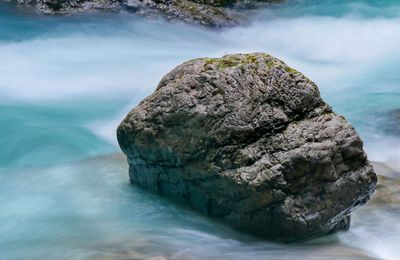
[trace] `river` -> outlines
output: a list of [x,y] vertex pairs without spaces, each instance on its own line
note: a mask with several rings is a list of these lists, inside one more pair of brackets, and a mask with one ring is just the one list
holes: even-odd
[[99,13],[62,16],[40,16],[27,9],[16,8],[13,4],[0,2],[0,248],[1,259],[140,259],[152,257],[176,259],[291,259],[298,257],[309,259],[400,259],[400,211],[371,211],[361,210],[354,215],[350,231],[295,245],[282,245],[256,239],[233,231],[193,212],[130,186],[125,163],[119,152],[115,134],[116,127],[128,111],[153,91],[163,75],[184,61],[199,57],[218,57],[228,53],[247,52],[266,52],[281,59],[316,82],[324,99],[339,113],[344,115],[357,129],[364,141],[365,148],[370,160],[386,163],[396,170],[400,171],[400,124],[393,111],[400,108],[400,2],[393,0],[378,1],[330,0],[295,0],[260,11],[248,25],[217,31],[156,19],[146,19],[131,14]]

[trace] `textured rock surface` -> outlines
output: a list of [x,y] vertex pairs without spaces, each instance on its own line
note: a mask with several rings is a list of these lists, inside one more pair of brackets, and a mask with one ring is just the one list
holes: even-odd
[[96,0],[17,0],[17,3],[23,5],[31,5],[35,6],[38,11],[44,14],[65,14],[73,12],[77,12],[81,11],[97,9],[98,10],[115,10],[119,8],[119,2],[116,0],[100,0],[102,1]]
[[34,5],[38,11],[45,14],[66,14],[75,12],[79,12],[91,10],[124,10],[140,14],[146,16],[155,17],[162,16],[169,20],[178,20],[190,23],[203,25],[213,27],[219,27],[232,26],[242,22],[246,19],[243,13],[246,9],[258,7],[270,3],[280,1],[278,0],[254,0],[250,1],[244,0],[17,0],[17,3],[24,5]]
[[206,215],[219,219],[232,226],[255,235],[278,240],[290,241],[327,233],[348,227],[350,212],[367,201],[376,184],[376,176],[362,148],[362,142],[352,126],[341,116],[335,114],[321,98],[317,86],[303,75],[280,61],[266,54],[256,53],[245,55],[227,55],[220,59],[196,59],[180,65],[164,77],[153,94],[144,100],[128,114],[117,130],[119,144],[128,158],[131,182],[148,190],[187,204]]

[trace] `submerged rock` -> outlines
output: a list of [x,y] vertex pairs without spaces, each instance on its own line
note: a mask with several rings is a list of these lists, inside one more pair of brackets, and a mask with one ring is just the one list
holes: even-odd
[[129,173],[131,182],[145,189],[187,204],[206,215],[218,219],[240,230],[259,236],[282,241],[293,241],[348,228],[350,213],[368,200],[376,185],[376,176],[363,150],[363,144],[355,130],[343,117],[336,114],[321,98],[317,86],[302,74],[272,56],[262,53],[227,55],[219,59],[202,58],[189,61],[179,66],[163,77],[154,93],[145,99],[127,115],[117,130],[118,141],[129,162]]
[[376,188],[376,193],[372,197],[371,201],[370,208],[375,207],[381,207],[395,209],[400,209],[400,178],[393,178],[379,175],[378,178],[378,184]]
[[155,17],[161,16],[169,20],[178,20],[194,24],[198,24],[213,27],[221,27],[232,26],[242,22],[246,17],[242,14],[247,9],[252,9],[256,7],[264,6],[269,3],[276,2],[280,0],[256,0],[252,1],[242,0],[17,0],[17,3],[30,6],[35,6],[40,13],[47,14],[65,14],[93,10],[109,10],[113,11],[120,10],[124,10],[146,16]]
[[400,109],[393,109],[395,110],[391,110],[384,115],[383,118],[383,122],[381,123],[383,126],[383,130],[387,133],[392,135],[396,135],[396,136],[400,135]]
[[400,173],[392,168],[388,165],[380,162],[372,162],[373,167],[378,176],[378,181],[375,193],[371,196],[371,200],[368,205],[364,210],[378,209],[379,210],[392,209],[400,210]]

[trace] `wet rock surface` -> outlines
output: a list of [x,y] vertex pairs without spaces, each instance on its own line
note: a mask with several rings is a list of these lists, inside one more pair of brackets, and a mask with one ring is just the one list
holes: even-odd
[[302,74],[272,56],[262,53],[227,55],[219,59],[197,59],[184,63],[163,77],[156,90],[129,113],[116,131],[121,148],[128,158],[130,179],[132,183],[148,190],[189,205],[203,214],[220,220],[238,229],[258,236],[281,241],[291,241],[308,238],[348,228],[350,213],[368,200],[376,185],[376,176],[363,150],[363,143],[354,129],[343,117],[336,114],[321,98],[317,86]]
[[175,20],[217,28],[233,26],[246,21],[246,10],[253,9],[275,2],[281,2],[277,0],[252,1],[212,0],[17,0],[17,3],[22,5],[33,6],[41,13],[46,14],[55,14],[55,15],[89,11],[89,10],[126,11],[149,17],[163,17],[168,20]]

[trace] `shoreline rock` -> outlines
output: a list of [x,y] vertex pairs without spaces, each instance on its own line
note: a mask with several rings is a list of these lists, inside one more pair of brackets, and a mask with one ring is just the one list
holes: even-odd
[[342,116],[336,115],[320,96],[317,86],[302,74],[272,56],[262,53],[229,55],[213,59],[207,58],[191,60],[179,66],[163,77],[154,93],[145,99],[127,115],[118,128],[117,135],[121,149],[128,157],[130,179],[133,184],[190,206],[203,214],[220,220],[235,228],[257,236],[285,242],[305,239],[349,228],[351,212],[368,201],[376,185],[376,175],[363,150],[363,143],[354,129]]
[[195,24],[213,28],[231,27],[245,22],[247,19],[245,14],[250,10],[254,10],[257,8],[281,1],[282,0],[257,0],[253,1],[233,0],[15,0],[19,5],[32,6],[40,13],[48,15],[60,15],[97,10],[104,11],[125,11],[148,17],[162,17],[167,20],[178,21],[182,21],[191,24]]

